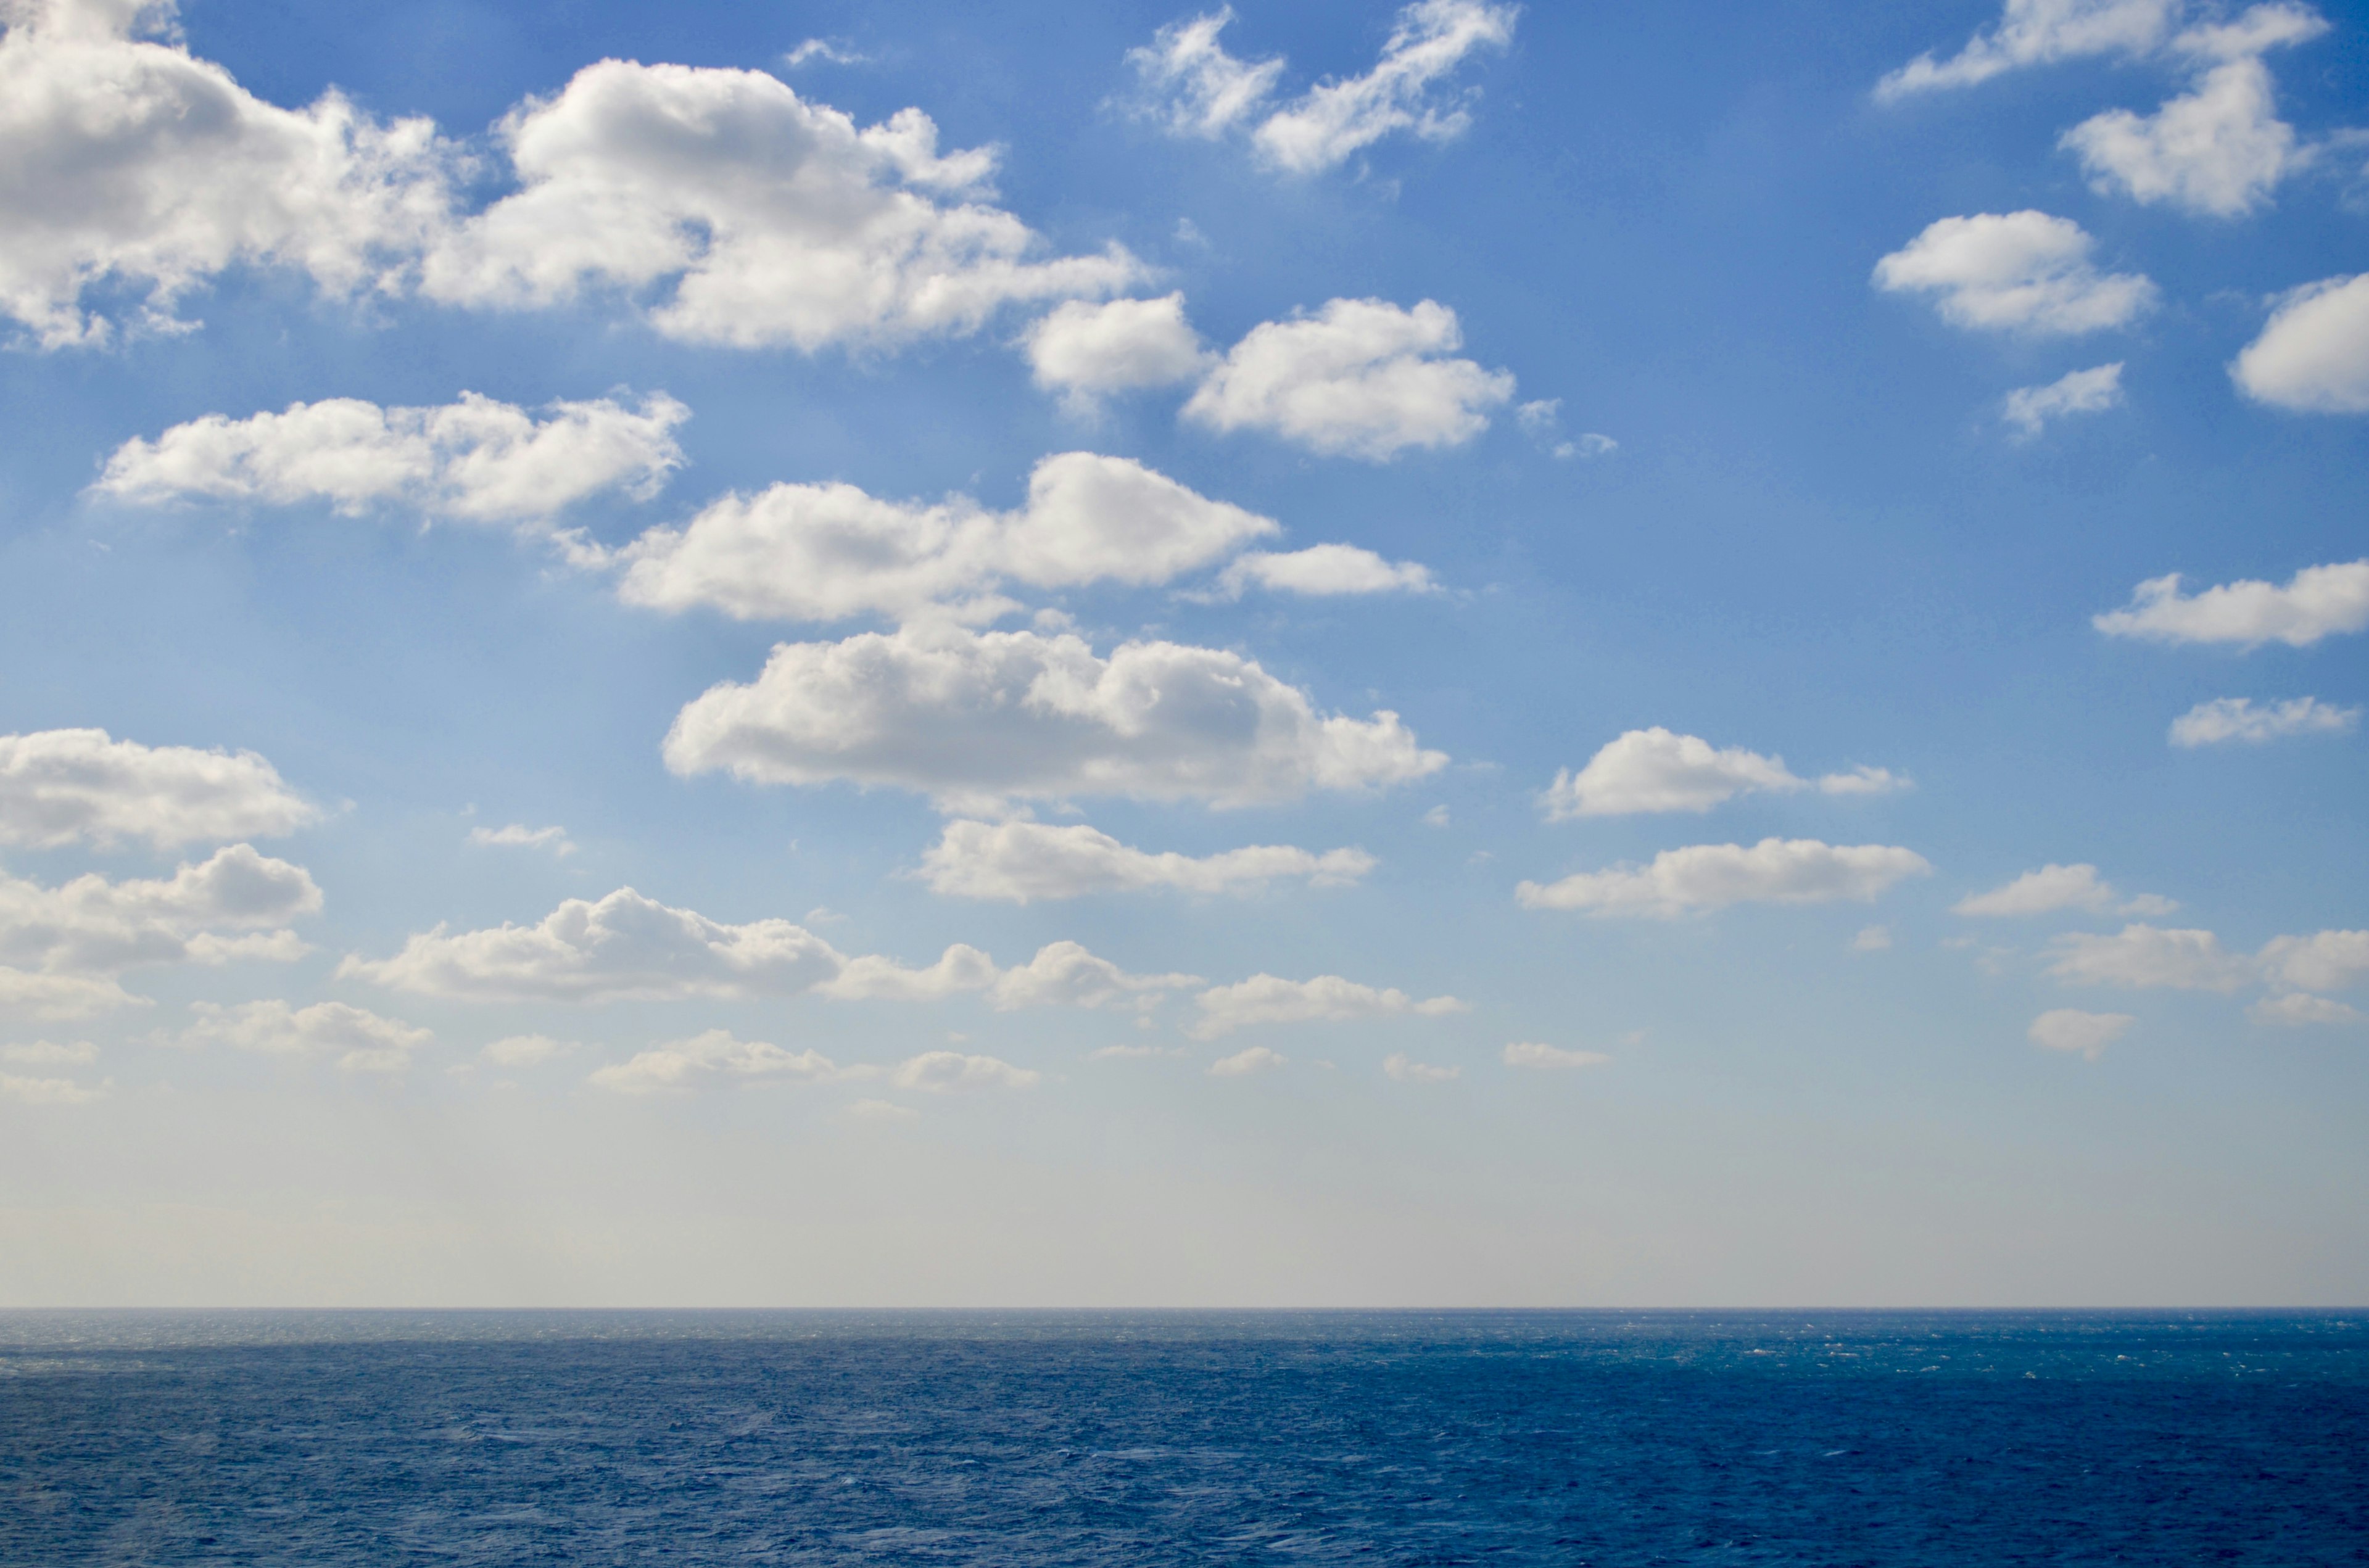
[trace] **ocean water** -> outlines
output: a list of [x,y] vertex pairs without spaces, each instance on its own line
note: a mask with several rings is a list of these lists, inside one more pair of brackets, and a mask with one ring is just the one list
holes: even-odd
[[1469,1563],[1472,1564],[2369,1564],[2369,1316],[2338,1315],[1401,1313],[0,1313],[0,1564],[75,1564]]

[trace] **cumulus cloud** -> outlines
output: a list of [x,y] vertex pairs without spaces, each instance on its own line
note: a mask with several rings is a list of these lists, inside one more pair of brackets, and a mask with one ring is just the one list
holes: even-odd
[[58,1021],[86,1018],[121,1007],[151,1005],[148,1001],[127,992],[112,978],[27,971],[0,965],[0,1015],[29,1021]]
[[2180,593],[2180,573],[2141,581],[2128,607],[2093,616],[2092,624],[2103,634],[2169,643],[2232,643],[2249,648],[2272,640],[2305,647],[2329,635],[2359,632],[2369,625],[2369,559],[2303,568],[2283,586],[2249,578],[2214,587],[2190,597]]
[[2073,221],[2030,210],[2006,214],[1986,213],[1938,220],[1902,249],[1881,258],[1872,275],[1876,288],[1928,296],[1944,320],[1967,330],[2018,331],[2035,336],[2068,336],[2125,326],[2154,306],[2158,292],[2151,280],[2136,273],[2101,273],[2090,260],[2094,240]]
[[2283,936],[2272,940],[2262,951],[2259,960],[2267,978],[2275,985],[2304,990],[2343,990],[2369,979],[2369,931],[2326,930],[2308,936]]
[[1401,10],[1375,67],[1362,75],[1322,83],[1296,99],[1267,110],[1285,63],[1279,57],[1252,63],[1230,55],[1218,36],[1233,17],[1230,7],[1162,27],[1150,46],[1130,51],[1127,58],[1143,83],[1142,109],[1175,134],[1212,139],[1255,120],[1250,138],[1262,161],[1279,171],[1306,176],[1336,166],[1364,148],[1397,132],[1409,132],[1432,142],[1450,140],[1469,127],[1469,110],[1438,92],[1439,82],[1482,48],[1505,48],[1511,40],[1519,7],[1477,0],[1419,0]]
[[767,1042],[743,1042],[724,1029],[712,1029],[692,1037],[671,1041],[637,1053],[624,1062],[597,1069],[588,1079],[595,1086],[627,1094],[688,1089],[718,1078],[775,1078],[807,1082],[832,1079],[839,1071],[829,1059],[809,1048],[794,1053]]
[[1704,812],[1739,795],[1755,792],[1790,793],[1812,788],[1840,795],[1879,794],[1907,787],[1908,781],[1883,769],[1861,767],[1847,773],[1829,773],[1814,782],[1791,774],[1780,757],[1765,756],[1742,748],[1716,749],[1701,738],[1657,727],[1628,731],[1603,746],[1577,774],[1562,769],[1540,799],[1550,821],[1583,817],[1681,811]]
[[2166,102],[2150,117],[2118,109],[2100,114],[2066,132],[2059,144],[2077,155],[2094,187],[2102,192],[2121,192],[2145,204],[2160,202],[2212,216],[2237,217],[2258,208],[2282,179],[2311,160],[2309,151],[2299,147],[2294,127],[2276,118],[2271,73],[2259,59],[2231,61],[2206,72],[2192,91]]
[[1249,552],[1234,559],[1219,576],[1218,586],[1225,597],[1238,597],[1252,586],[1313,598],[1396,592],[1435,592],[1437,586],[1428,568],[1415,562],[1391,562],[1368,549],[1339,544],[1322,544],[1290,553]]
[[1188,1032],[1195,1037],[1207,1040],[1252,1024],[1356,1021],[1399,1015],[1438,1016],[1467,1011],[1468,1004],[1450,995],[1419,1001],[1396,989],[1378,989],[1330,975],[1297,982],[1263,973],[1237,984],[1212,988],[1196,998],[1200,1014]]
[[0,1099],[29,1104],[86,1104],[104,1096],[107,1090],[87,1088],[63,1078],[40,1078],[0,1072]]
[[1320,715],[1308,696],[1235,653],[1162,642],[1127,642],[1104,658],[1073,634],[977,633],[954,625],[919,624],[835,643],[780,644],[755,681],[721,683],[683,707],[663,745],[667,765],[681,775],[723,770],[751,783],[813,784],[837,780],[911,789],[955,809],[1024,797],[1113,795],[1157,800],[1202,799],[1223,807],[1293,799],[1311,789],[1362,790],[1421,778],[1446,765],[1444,754],[1424,750],[1390,711],[1366,720]]
[[1253,845],[1196,858],[1173,852],[1150,853],[1127,845],[1085,824],[1056,826],[1018,819],[991,823],[964,819],[947,823],[940,840],[923,857],[923,869],[933,891],[947,896],[1016,901],[1068,898],[1090,894],[1171,887],[1205,895],[1242,895],[1260,891],[1276,880],[1306,880],[1319,886],[1347,884],[1360,880],[1375,864],[1372,855],[1350,847],[1319,853],[1286,845]]
[[[285,923],[321,910],[321,891],[303,869],[241,844],[222,849],[203,863],[182,864],[171,878],[112,881],[90,873],[52,888],[0,873],[0,965],[20,972],[97,979],[138,967],[190,962],[220,963],[240,958],[292,959],[307,949]],[[105,993],[70,984],[44,1003],[36,986],[25,989],[33,1006],[78,1012]]]
[[2298,412],[2369,413],[2369,273],[2329,278],[2289,292],[2278,304],[2260,335],[2234,361],[2229,372],[2242,393],[2257,401]]
[[1576,874],[1549,885],[1526,881],[1517,886],[1516,899],[1525,908],[1583,910],[1595,915],[1668,918],[1748,902],[1802,904],[1849,900],[1871,902],[1906,877],[1930,874],[1927,860],[1906,848],[1877,845],[1835,846],[1813,840],[1780,840],[1770,837],[1755,845],[1707,844],[1663,852],[1648,865],[1623,864],[1600,872]]
[[1098,303],[1078,301],[1063,303],[1025,332],[1022,342],[1037,385],[1063,393],[1079,411],[1091,411],[1104,395],[1192,382],[1204,372],[1208,356],[1199,337],[1186,320],[1182,292],[1153,299],[1119,299]]
[[1470,360],[1448,357],[1461,347],[1461,330],[1453,310],[1426,299],[1410,310],[1379,299],[1333,299],[1314,315],[1256,325],[1214,368],[1184,406],[1184,417],[1219,431],[1260,429],[1322,453],[1384,461],[1410,448],[1442,448],[1463,444],[1487,429],[1489,413],[1512,399],[1516,379],[1507,371],[1490,372]]
[[2244,957],[2227,953],[2212,932],[2159,928],[2134,922],[2115,934],[2067,933],[2053,939],[2049,973],[2070,983],[2140,989],[2169,989],[2230,992],[2254,979],[2257,967]]
[[961,619],[988,619],[1016,607],[992,591],[1005,580],[1054,589],[1104,581],[1139,585],[1165,582],[1279,531],[1274,521],[1201,495],[1132,460],[1075,451],[1041,459],[1031,474],[1026,501],[1016,510],[997,513],[958,495],[936,503],[879,499],[848,484],[777,484],[754,496],[727,495],[681,528],[654,528],[615,556],[625,571],[618,591],[627,602],[672,611],[708,606],[738,619],[839,620],[867,612],[906,617],[949,608]]
[[0,1060],[16,1065],[59,1066],[87,1065],[96,1061],[99,1053],[96,1045],[87,1041],[63,1043],[43,1040],[34,1042],[0,1046]]
[[114,452],[94,490],[135,504],[202,499],[290,505],[318,500],[348,515],[395,506],[434,518],[518,525],[546,524],[572,503],[612,489],[647,498],[684,461],[671,430],[690,415],[687,407],[659,393],[631,407],[612,398],[547,404],[540,418],[523,408],[465,391],[454,404],[426,407],[383,407],[358,399],[330,399],[235,421],[218,413],[169,428],[153,442],[136,437]]
[[2034,1044],[2052,1050],[2077,1054],[2095,1061],[2112,1043],[2120,1038],[2137,1020],[2131,1014],[2093,1013],[2074,1009],[2054,1009],[2041,1013],[2028,1029],[2028,1038]]
[[335,1055],[339,1069],[350,1071],[400,1071],[409,1065],[413,1052],[433,1041],[433,1032],[340,1002],[324,1002],[298,1010],[280,999],[227,1006],[196,1001],[189,1008],[197,1020],[172,1043],[186,1047],[223,1046],[260,1054],[303,1059]]
[[1999,22],[1974,34],[1957,54],[1943,62],[1928,52],[1882,78],[1874,93],[1880,101],[1893,101],[1920,91],[1971,86],[2019,68],[2088,56],[2113,54],[2134,57],[2151,54],[2166,41],[2185,8],[2184,0],[2008,0]]
[[990,1056],[939,1050],[918,1054],[889,1070],[889,1082],[899,1089],[942,1093],[1031,1088],[1041,1081],[1041,1074]]
[[47,849],[80,841],[105,847],[138,840],[162,851],[186,843],[282,835],[316,819],[319,812],[287,786],[269,761],[254,752],[152,746],[112,738],[101,728],[79,728],[0,736],[0,841]]
[[572,1053],[581,1047],[577,1042],[561,1040],[541,1034],[508,1036],[489,1043],[481,1051],[482,1058],[497,1066],[513,1068],[536,1066]]
[[1236,1077],[1248,1076],[1284,1066],[1288,1059],[1269,1047],[1254,1046],[1214,1061],[1207,1070],[1209,1076]]
[[2369,1022],[2369,1015],[2344,1002],[2297,991],[2258,1000],[2247,1009],[2249,1017],[2257,1023],[2294,1027],[2319,1024],[2344,1024]]
[[2021,917],[2071,910],[2134,915],[2163,915],[2179,908],[2175,901],[2157,895],[2142,894],[2127,899],[2099,875],[2097,867],[2091,864],[2060,864],[2050,863],[1985,894],[1968,896],[1951,907],[1955,914],[1981,917]]
[[2349,733],[2357,727],[2362,709],[2338,707],[2309,696],[2256,706],[2249,698],[2219,698],[2198,704],[2174,720],[2168,733],[2171,745],[2190,749],[2233,742],[2257,745],[2289,737]]
[[1095,956],[1072,940],[1046,944],[1026,965],[996,975],[988,993],[991,1005],[1001,1011],[1043,1005],[1098,1008],[1123,1006],[1148,1008],[1168,991],[1201,983],[1200,977],[1181,973],[1135,976]]
[[1416,1061],[1402,1053],[1393,1053],[1386,1058],[1383,1063],[1383,1072],[1395,1082],[1427,1083],[1449,1082],[1460,1077],[1461,1068],[1445,1067]]
[[1536,1042],[1513,1042],[1504,1047],[1503,1059],[1507,1066],[1538,1070],[1566,1070],[1590,1068],[1609,1064],[1610,1057],[1599,1052],[1570,1049]]
[[2003,401],[2002,416],[2026,440],[2036,438],[2047,423],[2068,415],[2100,412],[2123,405],[2123,362],[2116,362],[2071,372],[2045,385],[2020,388],[2009,393]]
[[556,825],[532,829],[523,824],[510,824],[498,829],[480,827],[472,830],[468,842],[482,847],[518,847],[547,850],[557,857],[563,858],[575,853],[578,847],[568,837],[564,828]]

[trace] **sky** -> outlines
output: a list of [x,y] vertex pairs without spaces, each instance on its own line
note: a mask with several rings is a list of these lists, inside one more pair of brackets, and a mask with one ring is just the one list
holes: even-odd
[[2162,0],[1739,6],[731,4],[5,0],[0,70],[0,1306],[678,1306],[2356,1305],[2369,1299],[2369,6]]

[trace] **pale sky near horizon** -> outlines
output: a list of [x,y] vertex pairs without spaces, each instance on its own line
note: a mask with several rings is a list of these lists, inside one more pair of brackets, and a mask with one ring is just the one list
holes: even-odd
[[1803,5],[711,5],[0,1],[0,1305],[2314,1305],[2369,1301],[2369,6],[2165,0]]

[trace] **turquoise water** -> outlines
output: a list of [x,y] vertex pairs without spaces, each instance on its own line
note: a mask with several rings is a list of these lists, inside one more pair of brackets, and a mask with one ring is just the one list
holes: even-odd
[[1395,1314],[524,1313],[0,1313],[0,1564],[1314,1563],[2369,1564],[2369,1317],[2336,1315],[1399,1313]]

